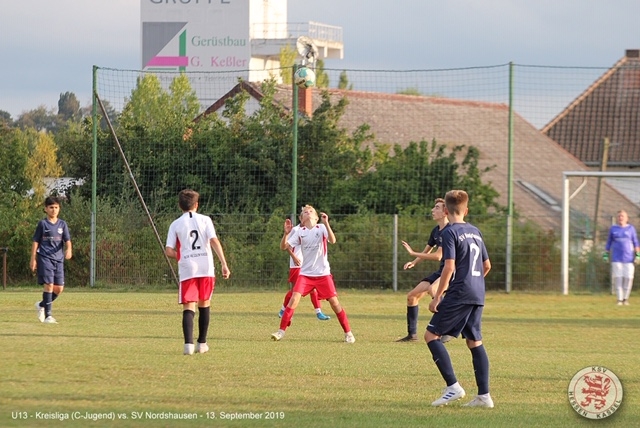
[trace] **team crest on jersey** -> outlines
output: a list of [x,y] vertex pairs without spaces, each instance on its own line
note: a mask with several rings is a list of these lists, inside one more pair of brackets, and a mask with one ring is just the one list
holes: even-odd
[[576,373],[569,384],[568,393],[569,402],[573,409],[580,415],[586,418],[593,419],[603,419],[611,415],[618,409],[622,402],[623,395],[623,391],[621,383],[618,377],[610,370],[601,366],[589,366]]
[[62,234],[63,232],[63,228],[61,227],[60,226],[57,230],[58,234]]

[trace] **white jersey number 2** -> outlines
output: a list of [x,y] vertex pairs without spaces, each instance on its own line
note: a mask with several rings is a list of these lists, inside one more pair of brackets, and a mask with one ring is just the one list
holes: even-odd
[[199,244],[198,239],[199,241],[199,235],[197,230],[192,230],[190,233],[190,237],[192,241],[191,248],[193,250],[198,250],[202,247]]
[[473,255],[472,268],[472,276],[482,276],[482,272],[479,270],[478,261],[481,252],[479,247],[477,244],[473,243],[471,244],[470,245],[470,249]]

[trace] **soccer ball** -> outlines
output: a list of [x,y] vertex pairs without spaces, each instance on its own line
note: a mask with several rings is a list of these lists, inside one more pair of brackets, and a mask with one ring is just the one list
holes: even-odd
[[316,77],[314,71],[311,69],[306,67],[302,67],[297,69],[294,76],[294,82],[298,87],[303,89],[313,87],[315,84]]

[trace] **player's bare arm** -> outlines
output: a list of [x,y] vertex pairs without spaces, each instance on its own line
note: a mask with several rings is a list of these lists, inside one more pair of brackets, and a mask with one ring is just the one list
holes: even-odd
[[329,218],[327,214],[323,212],[320,215],[321,222],[324,224],[328,232],[328,242],[332,244],[336,244],[336,238],[334,232],[333,232],[329,223]]
[[291,247],[289,246],[287,249],[288,252],[291,258],[296,266],[301,266],[302,262],[294,253]]
[[66,260],[68,260],[72,258],[72,244],[70,240],[66,242],[65,253],[64,257],[65,257]]
[[165,250],[165,254],[170,258],[177,259],[177,253],[174,248],[168,247],[166,247]]
[[38,246],[39,248],[39,243],[37,242],[33,242],[30,263],[30,269],[35,272],[37,265],[37,261],[36,257]]
[[491,263],[489,259],[488,259],[483,262],[483,277],[487,277],[486,276],[489,272],[491,269]]
[[414,267],[423,260],[432,260],[439,261],[441,258],[441,252],[436,257],[433,253],[433,247],[427,244],[426,248],[421,252],[415,252],[409,244],[405,241],[401,241],[403,246],[407,250],[410,255],[416,258],[412,261],[408,262],[403,266],[404,270],[410,269]]
[[230,276],[230,270],[227,265],[226,259],[220,242],[217,238],[211,238],[210,241],[211,246],[220,261],[222,269],[222,277],[227,280]]
[[287,218],[284,223],[284,233],[281,239],[280,245],[280,249],[283,250],[288,250],[290,254],[292,254],[291,249],[287,242],[288,237],[291,232],[292,228],[292,224],[291,220]]

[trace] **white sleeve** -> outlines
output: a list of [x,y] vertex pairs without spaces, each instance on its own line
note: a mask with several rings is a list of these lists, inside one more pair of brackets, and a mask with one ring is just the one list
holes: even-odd
[[167,247],[175,249],[176,247],[176,239],[175,226],[175,222],[173,222],[170,226],[169,230],[167,235],[166,246]]

